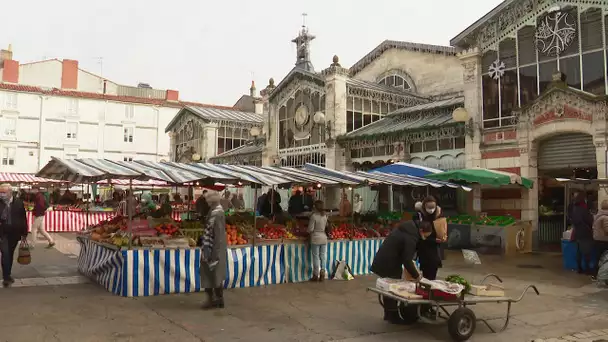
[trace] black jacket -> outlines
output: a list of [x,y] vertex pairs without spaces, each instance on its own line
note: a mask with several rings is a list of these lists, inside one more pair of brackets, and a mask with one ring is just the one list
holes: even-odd
[[288,206],[288,210],[289,214],[293,215],[297,215],[303,213],[305,210],[303,201],[304,199],[302,195],[294,195],[289,199]]
[[371,267],[371,271],[381,277],[386,278],[402,278],[402,267],[404,267],[411,276],[417,278],[419,277],[419,273],[414,263],[414,259],[418,242],[420,238],[419,230],[417,224],[413,221],[407,221],[402,223],[387,236],[375,256]]
[[[12,202],[10,206],[11,224],[10,225],[6,222],[7,220],[0,222],[0,235],[12,235],[27,236],[28,232],[28,226],[27,221],[26,212],[23,201],[21,199],[13,197]],[[4,211],[6,204],[0,200],[0,214]]]
[[[419,260],[421,269],[430,268],[438,268],[442,267],[442,263],[440,255],[440,243],[436,242],[437,236],[434,225],[433,226],[433,232],[425,239],[420,239],[417,247]],[[421,219],[432,223],[443,215],[441,209],[438,209],[434,214],[421,214]]]
[[199,215],[201,219],[205,220],[210,210],[210,208],[206,200],[203,196],[199,196],[195,203],[196,210]]
[[570,213],[570,217],[572,224],[574,228],[574,240],[578,241],[585,240],[593,240],[593,232],[592,228],[593,224],[593,217],[589,210],[584,203],[576,203],[572,208]]

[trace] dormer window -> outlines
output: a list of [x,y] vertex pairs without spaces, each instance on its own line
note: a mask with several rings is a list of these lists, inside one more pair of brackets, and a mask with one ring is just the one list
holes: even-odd
[[412,88],[411,86],[405,78],[399,75],[393,74],[391,74],[384,77],[378,82],[379,84],[393,87],[405,90],[411,90]]

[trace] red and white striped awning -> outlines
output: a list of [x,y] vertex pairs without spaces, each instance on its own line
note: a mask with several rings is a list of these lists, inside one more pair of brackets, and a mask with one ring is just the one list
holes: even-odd
[[33,174],[21,173],[14,173],[0,172],[0,183],[13,183],[11,184],[20,183],[26,183],[30,184],[35,183],[60,183],[61,181],[56,180],[37,177]]

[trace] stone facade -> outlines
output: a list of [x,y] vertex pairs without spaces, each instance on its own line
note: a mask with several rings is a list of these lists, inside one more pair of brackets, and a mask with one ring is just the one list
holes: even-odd
[[355,74],[354,78],[376,83],[383,77],[388,74],[401,71],[406,73],[411,78],[415,92],[421,95],[428,96],[435,96],[450,93],[456,93],[462,90],[463,82],[462,77],[463,71],[462,66],[457,57],[455,57],[455,53],[434,53],[393,48],[386,51],[363,69]]
[[[482,93],[484,88],[482,75],[489,75],[488,70],[483,70],[482,59],[488,52],[497,51],[500,44],[516,38],[520,29],[534,27],[542,16],[553,15],[557,18],[562,13],[568,13],[573,17],[578,16],[577,26],[560,22],[560,29],[576,30],[576,42],[584,40],[586,32],[579,27],[582,19],[591,20],[580,13],[591,13],[595,10],[605,14],[607,4],[602,1],[562,1],[558,7],[554,2],[542,0],[519,0],[497,8],[451,41],[460,51],[458,55],[463,67],[465,106],[471,120],[467,122],[466,157],[466,168],[478,167],[512,172],[533,180],[535,184],[532,190],[510,190],[502,192],[483,191],[482,211],[497,214],[511,214],[524,220],[530,220],[536,229],[538,221],[539,193],[539,145],[557,136],[573,133],[582,133],[594,139],[598,178],[606,178],[606,102],[603,95],[594,95],[584,91],[582,80],[577,88],[567,85],[564,75],[555,74],[553,83],[536,95],[534,100],[516,108],[510,113],[498,115],[513,115],[512,122],[502,119],[497,128],[484,128],[484,99],[491,95]],[[510,67],[517,69],[517,96],[521,96],[519,64]],[[603,190],[598,192],[599,203],[608,196]],[[599,22],[601,28],[605,28],[605,18],[601,15]],[[518,60],[523,47],[519,46],[514,60]],[[537,58],[548,59],[540,52],[536,52]],[[534,43],[539,44],[540,35],[536,34]],[[503,74],[497,73],[493,79],[499,80]],[[579,54],[587,53],[580,44]],[[496,59],[496,65],[500,65],[501,60]],[[606,50],[605,40],[602,48]]]

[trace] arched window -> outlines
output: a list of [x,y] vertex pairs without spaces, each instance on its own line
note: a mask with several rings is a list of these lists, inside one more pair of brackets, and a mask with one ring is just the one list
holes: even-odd
[[382,85],[392,86],[393,87],[405,90],[411,90],[412,88],[411,86],[405,78],[399,75],[393,74],[389,75],[388,75],[381,79],[378,83]]

